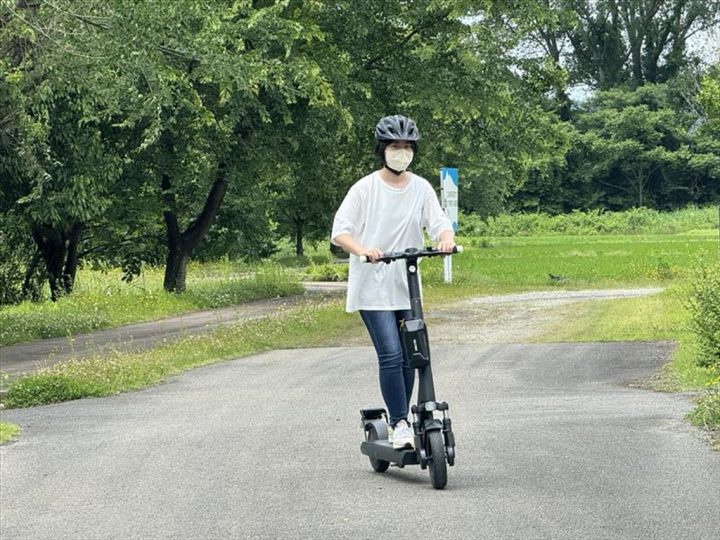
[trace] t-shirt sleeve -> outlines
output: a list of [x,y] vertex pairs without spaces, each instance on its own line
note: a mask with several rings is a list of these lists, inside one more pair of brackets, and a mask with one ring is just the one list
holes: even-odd
[[426,189],[425,199],[423,207],[423,225],[432,240],[438,241],[441,233],[447,230],[453,231],[452,224],[442,209],[436,194],[430,183],[426,181],[425,185]]
[[336,213],[333,224],[331,235],[331,240],[334,244],[334,239],[343,234],[347,234],[356,239],[359,233],[363,230],[364,224],[364,209],[362,191],[356,183],[348,192]]

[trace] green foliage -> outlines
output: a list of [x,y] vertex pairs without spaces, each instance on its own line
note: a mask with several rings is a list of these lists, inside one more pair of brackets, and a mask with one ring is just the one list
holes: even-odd
[[[62,238],[76,226],[95,232],[94,257],[120,258],[130,277],[138,267],[138,261],[156,262],[161,247],[155,224],[162,213],[168,226],[168,243],[179,236],[181,248],[191,253],[207,230],[223,196],[212,198],[212,188],[232,181],[239,191],[257,184],[251,173],[237,179],[257,156],[248,154],[246,146],[239,147],[266,123],[290,121],[289,107],[300,100],[309,107],[325,107],[333,102],[332,90],[313,60],[309,45],[321,37],[302,4],[283,2],[266,5],[178,2],[159,11],[152,2],[71,2],[60,8],[50,4],[19,5],[8,13],[0,33],[0,41],[6,50],[18,50],[7,70],[18,91],[11,106],[39,123],[45,130],[41,148],[32,147],[29,135],[16,138],[15,149],[29,147],[39,172],[31,177],[25,169],[13,171],[13,179],[21,187],[8,202],[22,209],[27,222],[40,225],[47,238]],[[16,35],[35,35],[31,43],[17,43]],[[263,200],[256,190],[253,200]]]
[[620,210],[635,206],[648,206],[660,209],[675,209],[689,204],[702,205],[714,202],[720,194],[720,145],[708,127],[698,130],[693,128],[697,120],[682,96],[685,92],[679,84],[647,85],[632,91],[623,88],[596,93],[575,111],[573,125],[575,132],[572,146],[563,163],[555,163],[546,175],[535,173],[514,201],[514,206],[521,209],[559,213],[579,209],[599,208]]
[[675,212],[660,212],[646,208],[637,208],[621,212],[603,212],[598,210],[585,212],[575,211],[568,214],[550,215],[542,213],[524,214],[506,214],[491,216],[484,220],[475,215],[462,215],[460,219],[460,233],[464,236],[504,237],[546,235],[594,235],[673,234],[701,230],[716,229],[718,225],[718,209],[714,207],[697,208],[689,207]]
[[720,122],[720,67],[716,67],[713,73],[709,74],[703,78],[701,85],[701,90],[699,95],[699,99],[703,105],[705,113],[710,120],[716,122]]
[[[30,279],[26,280],[26,274],[30,265],[34,247],[32,244],[22,221],[10,214],[0,213],[0,305],[14,304],[22,301],[26,293],[38,299],[41,294],[31,273]],[[32,291],[23,291],[23,284],[28,281]]]
[[635,91],[614,90],[600,93],[584,107],[578,116],[577,126],[585,140],[585,148],[590,158],[576,174],[590,178],[598,191],[602,191],[604,199],[610,207],[639,206],[663,203],[660,194],[671,189],[661,184],[674,181],[671,174],[678,162],[688,161],[690,155],[684,158],[677,153],[683,149],[689,153],[687,130],[691,121],[668,105],[668,88],[658,85],[649,85]]
[[716,264],[699,268],[696,273],[692,282],[691,294],[689,300],[689,307],[691,314],[691,326],[697,337],[699,348],[698,364],[720,371],[720,264]]

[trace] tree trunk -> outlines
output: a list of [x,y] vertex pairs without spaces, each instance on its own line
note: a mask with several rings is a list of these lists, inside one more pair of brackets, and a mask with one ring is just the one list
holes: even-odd
[[177,243],[169,249],[164,278],[164,289],[169,292],[181,293],[185,291],[186,287],[187,264],[189,260],[189,255],[183,251],[181,244]]
[[[553,61],[556,70],[562,70],[560,54],[560,50],[556,33],[550,28],[544,28],[541,24],[537,31],[540,39],[542,40],[548,53]],[[564,121],[571,121],[571,108],[572,104],[567,92],[566,86],[557,85],[555,88],[557,105],[556,109],[561,120]],[[549,9],[549,4],[547,1],[544,6]]]
[[304,255],[303,234],[303,224],[301,220],[295,218],[294,222],[295,226],[295,244],[296,256],[300,257]]
[[37,248],[26,270],[21,292],[21,298],[24,300],[30,299],[37,302],[41,297],[43,277],[37,275],[37,270],[41,257],[41,252]]
[[62,295],[72,293],[78,260],[78,244],[82,226],[78,223],[74,223],[68,231],[45,225],[33,225],[32,234],[46,267],[48,280],[50,288],[52,301],[57,301]]
[[65,265],[63,275],[63,286],[65,294],[69,294],[73,291],[76,275],[78,263],[78,246],[82,229],[81,224],[75,223],[68,235],[67,252],[65,260]]
[[225,165],[221,163],[218,168],[216,179],[211,188],[202,211],[195,221],[189,225],[185,231],[181,232],[177,215],[175,195],[172,189],[171,178],[166,174],[162,174],[161,185],[166,206],[164,217],[167,229],[168,249],[164,280],[164,289],[169,292],[181,293],[185,291],[186,285],[187,264],[193,251],[200,243],[209,229],[222,203],[228,185],[225,173]]
[[559,117],[562,121],[567,122],[572,121],[572,102],[565,88],[559,87],[557,89],[557,102],[558,104],[556,108]]

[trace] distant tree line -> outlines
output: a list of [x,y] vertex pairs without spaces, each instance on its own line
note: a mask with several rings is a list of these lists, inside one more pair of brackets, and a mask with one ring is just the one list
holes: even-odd
[[[461,168],[461,204],[465,212],[486,216],[510,210],[562,212],[578,208],[676,207],[717,201],[720,160],[717,94],[718,66],[703,66],[687,52],[687,38],[718,23],[719,2],[683,0],[419,0],[395,2],[380,0],[309,1],[305,0],[177,0],[160,4],[144,0],[0,0],[0,304],[41,297],[45,282],[53,299],[71,293],[79,264],[120,265],[131,280],[145,263],[165,265],[165,289],[182,293],[190,258],[268,256],[281,238],[290,239],[300,255],[306,242],[326,239],[335,208],[350,185],[374,167],[372,132],[377,120],[385,114],[404,113],[417,120],[423,136],[414,171],[433,180],[441,164]],[[589,99],[573,103],[570,91],[578,83],[589,85]]]
[[[512,198],[511,208],[556,213],[579,209],[603,209],[620,210],[635,206],[646,206],[666,210],[692,204],[701,205],[717,201],[720,183],[720,134],[717,123],[717,97],[712,94],[720,79],[720,66],[702,66],[702,60],[688,53],[688,40],[694,35],[714,29],[717,40],[719,2],[710,0],[544,0],[541,7],[520,13],[516,26],[527,29],[526,46],[535,47],[564,77],[554,91],[555,112],[566,123],[572,143],[564,156],[542,168],[531,169],[523,186]],[[581,102],[573,105],[569,97],[569,88],[582,83],[593,92]]]

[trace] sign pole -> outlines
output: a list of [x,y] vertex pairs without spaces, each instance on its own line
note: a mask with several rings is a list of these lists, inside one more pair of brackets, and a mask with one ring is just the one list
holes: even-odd
[[[440,170],[441,198],[441,204],[446,216],[450,219],[454,231],[458,232],[458,194],[459,176],[457,168],[443,167]],[[452,283],[452,257],[444,257],[444,283]]]

